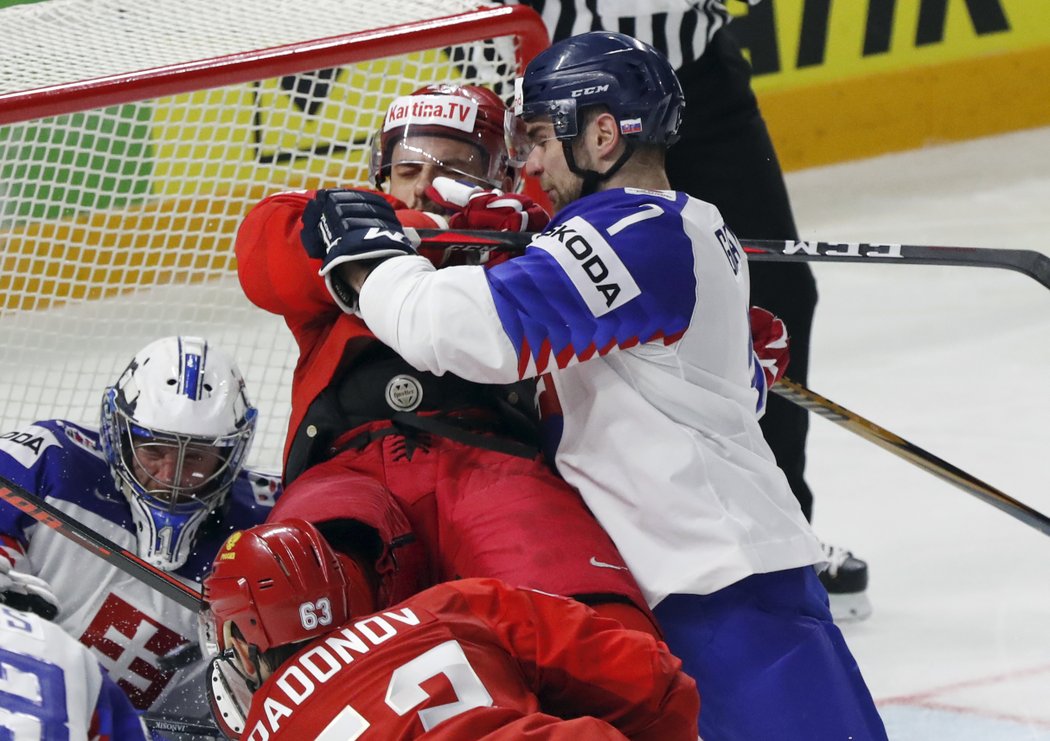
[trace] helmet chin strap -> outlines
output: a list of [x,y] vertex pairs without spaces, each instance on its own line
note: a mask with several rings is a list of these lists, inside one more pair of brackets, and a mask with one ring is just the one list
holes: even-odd
[[594,170],[581,168],[576,163],[572,149],[572,144],[575,139],[564,139],[562,143],[565,159],[570,171],[582,178],[582,182],[580,197],[584,197],[595,193],[599,184],[613,176],[626,162],[633,153],[635,148],[633,142],[624,138],[625,147],[624,151],[614,164],[604,173],[600,173]]
[[[248,676],[245,672],[245,678],[253,693],[259,689],[264,681],[264,661],[256,645],[249,645],[249,660],[252,664],[255,671],[255,676]],[[267,663],[265,669],[269,668]]]

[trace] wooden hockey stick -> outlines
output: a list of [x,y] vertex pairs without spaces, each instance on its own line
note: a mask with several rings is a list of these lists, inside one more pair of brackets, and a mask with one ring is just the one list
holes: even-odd
[[124,572],[139,580],[185,608],[196,613],[201,605],[201,593],[160,569],[146,562],[135,554],[116,544],[59,509],[49,504],[42,498],[0,475],[0,498]]
[[771,389],[777,395],[801,407],[835,423],[966,492],[1045,534],[1050,536],[1050,518],[940,458],[863,417],[839,405],[786,377],[782,377]]
[[[807,241],[744,240],[740,241],[749,260],[793,262],[838,262],[872,264],[942,265],[999,268],[1023,273],[1050,290],[1050,256],[1033,250],[865,243],[838,243]],[[443,246],[450,251],[522,251],[537,234],[528,233],[423,229],[405,229],[409,237],[416,245]]]

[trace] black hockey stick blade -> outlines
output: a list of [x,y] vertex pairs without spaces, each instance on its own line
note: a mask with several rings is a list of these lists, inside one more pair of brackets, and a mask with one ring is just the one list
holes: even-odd
[[165,733],[189,735],[196,738],[215,739],[225,740],[224,736],[215,724],[200,720],[186,719],[146,712],[142,714],[142,719],[150,729]]
[[979,479],[865,418],[835,403],[786,377],[782,377],[772,388],[777,395],[803,408],[835,423],[985,502],[1046,535],[1050,535],[1050,518]]
[[194,612],[198,611],[201,605],[201,593],[160,569],[152,565],[88,527],[80,523],[61,510],[49,504],[43,499],[4,477],[0,476],[0,498],[121,570],[144,583],[185,608]]
[[[809,262],[847,262],[869,264],[898,264],[985,267],[1004,269],[1024,274],[1050,290],[1050,257],[1034,250],[866,243],[839,243],[808,241],[749,240],[744,238],[740,243],[751,261]],[[449,251],[505,251],[522,252],[536,235],[529,233],[424,229],[405,229],[409,237],[417,245],[443,247]]]
[[864,262],[868,264],[897,264],[987,267],[1011,270],[1024,274],[1050,290],[1050,257],[1035,250],[867,243],[846,242],[842,243],[799,241],[745,240],[741,243],[750,260],[789,261]]

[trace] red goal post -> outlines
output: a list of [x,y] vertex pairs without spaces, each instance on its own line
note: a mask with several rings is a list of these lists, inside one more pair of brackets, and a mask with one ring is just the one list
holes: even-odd
[[157,337],[175,333],[203,335],[235,356],[262,418],[251,462],[271,469],[278,465],[287,422],[290,378],[298,353],[282,321],[248,304],[237,285],[231,242],[242,217],[265,194],[285,189],[365,183],[370,138],[390,101],[427,83],[455,81],[488,85],[508,100],[524,64],[549,43],[541,18],[527,7],[484,4],[474,0],[388,0],[382,3],[339,0],[48,0],[0,9],[0,348],[0,434],[49,417],[96,425],[102,392],[139,348]]

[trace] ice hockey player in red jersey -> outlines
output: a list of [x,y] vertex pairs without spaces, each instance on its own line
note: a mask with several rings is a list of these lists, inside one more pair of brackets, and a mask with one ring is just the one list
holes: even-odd
[[[320,271],[324,247],[316,236],[321,213],[310,209],[314,192],[279,193],[262,201],[247,216],[236,238],[239,277],[246,296],[258,306],[283,317],[297,340],[300,355],[292,383],[292,408],[284,461],[285,493],[269,521],[301,516],[317,525],[338,550],[351,550],[374,561],[379,572],[379,606],[386,606],[435,583],[461,577],[496,577],[513,584],[573,597],[630,626],[655,632],[645,601],[615,546],[584,506],[577,493],[552,472],[540,456],[529,417],[535,395],[533,382],[501,386],[469,383],[454,376],[418,372],[376,339],[358,316],[345,311],[356,300]],[[547,215],[528,198],[512,193],[519,177],[507,130],[513,119],[495,93],[478,86],[433,85],[394,101],[373,146],[372,179],[407,226],[534,230],[546,225]],[[431,186],[438,175],[477,186],[461,208]]]
[[354,561],[338,557],[312,524],[294,519],[257,526],[231,536],[215,559],[213,570],[204,581],[205,608],[201,612],[202,638],[214,656],[211,685],[214,713],[225,733],[250,741],[316,738],[400,740],[424,737],[436,741],[523,739],[694,741],[699,698],[693,680],[680,671],[680,662],[649,634],[627,629],[566,598],[510,587],[495,579],[466,579],[435,586],[405,601],[368,615],[356,609],[374,600],[368,577]]

